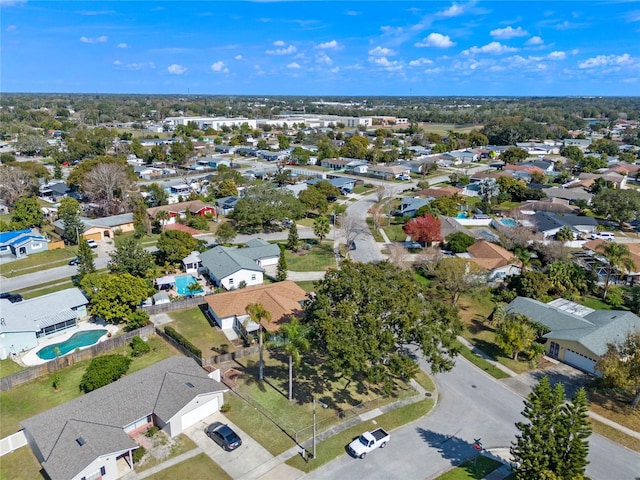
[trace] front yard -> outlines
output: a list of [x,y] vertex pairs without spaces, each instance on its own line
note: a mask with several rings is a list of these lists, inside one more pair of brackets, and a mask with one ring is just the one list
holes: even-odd
[[309,240],[310,250],[302,249],[296,253],[286,250],[285,256],[288,270],[297,272],[316,271],[323,271],[336,266],[335,256],[333,249],[333,240],[328,240],[324,239],[320,244]]
[[164,480],[187,479],[207,479],[214,478],[217,480],[231,480],[231,478],[221,467],[208,457],[204,452],[198,455],[161,471],[147,478],[151,480]]
[[40,253],[33,254],[25,258],[2,264],[0,264],[0,274],[5,277],[12,277],[41,270],[67,265],[68,261],[76,256],[76,247],[69,247],[62,249],[50,250]]

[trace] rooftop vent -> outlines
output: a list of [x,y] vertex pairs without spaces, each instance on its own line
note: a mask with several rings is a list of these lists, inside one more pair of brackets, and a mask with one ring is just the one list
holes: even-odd
[[82,437],[78,437],[77,439],[76,437],[76,441],[79,446],[83,446],[86,442]]

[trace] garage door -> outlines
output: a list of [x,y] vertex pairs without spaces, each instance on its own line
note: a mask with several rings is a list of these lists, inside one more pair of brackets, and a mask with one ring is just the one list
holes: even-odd
[[199,406],[190,412],[187,413],[182,416],[182,431],[193,425],[198,422],[210,415],[218,411],[219,407],[218,403],[218,399],[217,397]]
[[589,373],[594,373],[595,369],[596,361],[567,348],[564,357],[564,362]]

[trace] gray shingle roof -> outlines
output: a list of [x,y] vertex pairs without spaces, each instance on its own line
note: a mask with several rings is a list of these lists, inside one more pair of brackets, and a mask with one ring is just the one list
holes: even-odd
[[587,216],[582,216],[574,214],[569,214],[559,215],[552,212],[543,211],[535,212],[534,219],[537,226],[540,231],[547,231],[566,226],[572,227],[581,226],[591,226],[596,227],[598,224],[595,218]]
[[597,310],[587,314],[582,317],[556,308],[550,305],[525,297],[516,297],[507,307],[507,312],[514,312],[523,314],[535,321],[546,325],[551,331],[543,337],[547,338],[573,341],[577,342],[598,356],[603,355],[607,349],[607,343],[622,341],[627,333],[634,330],[640,330],[640,318],[631,312],[612,310]]
[[240,253],[240,249],[217,246],[200,254],[202,266],[208,269],[211,275],[218,279],[224,278],[241,270],[260,271],[264,271],[252,259]]
[[280,257],[280,247],[276,244],[271,244],[260,238],[250,239],[246,244],[246,247],[235,251],[239,254],[245,256],[255,261],[266,258]]
[[[130,438],[123,431],[124,427],[153,413],[164,422],[168,421],[196,396],[213,392],[223,392],[227,390],[222,384],[207,377],[206,373],[193,359],[174,356],[125,377],[113,383],[21,422],[35,442],[44,459],[43,464],[52,480],[66,480],[73,477],[100,455],[122,451],[135,446],[124,437]],[[76,441],[79,435],[87,442],[80,447]]]

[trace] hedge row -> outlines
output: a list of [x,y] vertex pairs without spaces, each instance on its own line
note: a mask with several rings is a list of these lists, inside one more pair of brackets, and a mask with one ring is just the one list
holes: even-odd
[[202,353],[200,349],[195,346],[186,338],[178,332],[173,328],[169,326],[164,327],[164,331],[167,335],[175,340],[184,347],[192,353],[202,359]]

